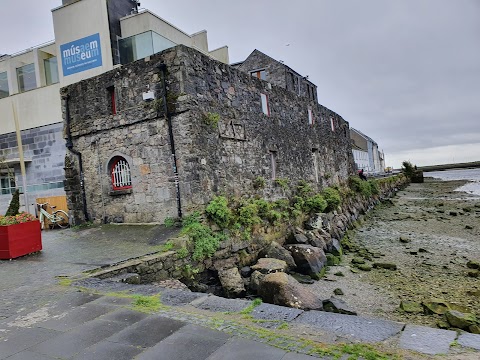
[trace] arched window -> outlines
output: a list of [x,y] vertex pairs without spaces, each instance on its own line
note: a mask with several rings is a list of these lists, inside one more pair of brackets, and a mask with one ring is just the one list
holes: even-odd
[[127,161],[122,157],[116,157],[112,159],[111,164],[110,171],[113,190],[118,190],[131,189],[132,187],[130,167]]

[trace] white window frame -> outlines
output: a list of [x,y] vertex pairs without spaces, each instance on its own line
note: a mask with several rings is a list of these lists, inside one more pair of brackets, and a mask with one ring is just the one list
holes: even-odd
[[315,122],[313,117],[313,113],[311,108],[308,108],[308,124],[312,126],[313,126]]
[[263,93],[261,93],[261,101],[262,109],[263,113],[267,116],[269,116],[271,115],[269,103],[268,95]]

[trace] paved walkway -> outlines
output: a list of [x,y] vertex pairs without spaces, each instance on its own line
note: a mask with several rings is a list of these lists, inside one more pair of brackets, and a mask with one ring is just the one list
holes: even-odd
[[[251,302],[237,299],[225,299],[205,294],[157,288],[145,285],[132,285],[111,281],[87,280],[81,285],[98,289],[149,294],[160,293],[161,303],[172,307],[147,315],[132,308],[132,298],[96,295],[78,291],[72,287],[59,285],[59,276],[66,276],[155,251],[176,231],[158,227],[133,227],[104,226],[76,232],[69,230],[43,232],[44,251],[38,254],[0,263],[0,359],[18,360],[75,359],[146,359],[245,360],[249,359],[306,360],[314,358],[295,352],[307,350],[298,339],[305,337],[325,343],[349,342],[379,343],[391,348],[412,350],[425,354],[449,354],[468,351],[463,359],[480,359],[480,335],[464,334],[458,336],[455,332],[397,323],[383,320],[313,311],[308,312],[266,304],[258,306],[250,313],[252,326],[236,321]],[[275,330],[288,327],[277,336]]]

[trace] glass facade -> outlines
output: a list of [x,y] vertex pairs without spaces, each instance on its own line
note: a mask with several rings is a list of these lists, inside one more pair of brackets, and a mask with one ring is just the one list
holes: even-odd
[[51,85],[59,82],[58,68],[57,59],[56,57],[52,57],[44,60],[45,75],[46,81],[46,85]]
[[35,71],[35,67],[34,64],[30,64],[26,65],[16,69],[17,71],[17,77],[19,89],[20,92],[23,92],[31,90],[36,88],[37,87]]
[[3,98],[8,97],[9,95],[8,80],[7,76],[7,72],[1,72],[0,75],[0,99]]
[[121,64],[126,64],[146,57],[178,45],[173,42],[152,31],[148,31],[140,34],[119,40]]

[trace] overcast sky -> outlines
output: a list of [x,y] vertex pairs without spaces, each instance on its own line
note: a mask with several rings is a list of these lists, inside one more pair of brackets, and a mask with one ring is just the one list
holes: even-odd
[[[480,160],[480,0],[403,0],[399,1],[371,0],[249,0],[238,1],[217,0],[142,0],[141,5],[190,34],[204,29],[208,31],[210,50],[228,44],[231,62],[242,61],[256,48],[285,63],[303,75],[307,75],[318,87],[318,97],[321,104],[337,112],[355,128],[372,137],[385,152],[387,165],[399,166],[402,160],[409,160],[419,165]],[[62,0],[17,0],[6,4],[9,8],[7,17],[3,15],[0,36],[0,53],[12,53],[53,39],[53,28],[50,9],[60,5]]]

